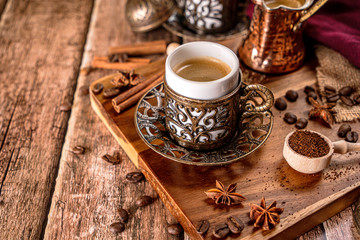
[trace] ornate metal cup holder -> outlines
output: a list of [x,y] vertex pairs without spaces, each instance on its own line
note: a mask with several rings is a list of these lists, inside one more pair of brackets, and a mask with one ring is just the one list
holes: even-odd
[[183,18],[185,18],[181,14],[177,13],[172,14],[168,19],[169,20],[162,24],[164,28],[173,34],[179,37],[196,40],[219,41],[247,35],[247,30],[249,26],[250,22],[248,18],[244,15],[245,16],[238,16],[237,23],[234,28],[222,33],[200,35],[189,29],[185,26]]
[[[159,154],[169,159],[186,164],[197,165],[224,165],[238,160],[247,156],[252,153],[265,143],[271,132],[273,124],[273,116],[271,111],[259,112],[240,117],[238,128],[234,137],[224,147],[211,151],[197,151],[184,148],[173,142],[165,128],[164,98],[165,96],[163,82],[147,92],[138,103],[135,113],[135,124],[137,132],[146,144],[153,150]],[[259,100],[263,96],[256,91],[253,91],[240,99],[240,104],[244,106],[249,103],[255,105],[259,105]]]

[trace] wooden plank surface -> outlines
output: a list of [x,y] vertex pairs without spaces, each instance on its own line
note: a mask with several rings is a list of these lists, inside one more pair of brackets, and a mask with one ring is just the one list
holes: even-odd
[[[116,209],[120,207],[128,210],[131,215],[125,231],[118,235],[118,239],[182,239],[183,235],[175,237],[167,234],[167,225],[177,222],[168,212],[155,192],[147,182],[130,183],[125,180],[126,173],[137,170],[90,107],[89,96],[81,95],[79,88],[88,87],[90,82],[111,71],[95,70],[86,76],[80,74],[74,100],[74,104],[63,149],[58,176],[45,233],[45,239],[115,239],[117,236],[110,232],[108,228],[110,224],[118,220]],[[160,30],[146,34],[133,34],[124,20],[124,7],[125,1],[107,0],[99,0],[95,4],[82,63],[82,67],[87,67],[94,55],[101,56],[106,55],[109,47],[118,45],[158,39],[171,39],[170,34]],[[143,194],[150,195],[156,199],[154,203],[141,209],[135,208],[135,199]],[[109,164],[100,158],[107,153],[112,154],[117,151],[121,152],[122,162],[118,165]],[[76,145],[87,147],[84,155],[75,155],[69,150]]]
[[92,7],[92,1],[34,1],[8,0],[6,8],[1,17],[0,28],[0,163],[0,239],[39,239],[42,234],[57,173],[60,156],[70,112],[62,112],[59,107],[65,100],[71,103],[74,90]]
[[[79,88],[88,85],[94,80],[111,72],[109,71],[94,71],[88,76],[77,77],[93,1],[54,1],[48,2],[32,0],[0,0],[0,171],[0,239],[38,239],[43,236],[50,202],[52,205],[46,230],[45,239],[94,238],[101,239],[182,239],[182,236],[172,238],[166,232],[166,226],[175,221],[158,199],[148,209],[138,210],[133,209],[133,196],[144,193],[157,196],[146,181],[136,185],[122,182],[126,173],[136,169],[90,108],[88,97],[81,94]],[[123,14],[125,1],[97,1],[92,14],[94,31],[89,33],[82,66],[88,66],[93,54],[104,55],[109,45],[146,41],[152,39],[170,39],[169,35],[162,31],[157,30],[149,34],[135,34],[130,32]],[[299,238],[300,239],[352,239],[349,227],[353,221],[350,207]],[[108,224],[117,219],[115,211],[118,206],[131,209],[131,219],[124,232],[117,236],[109,234]],[[101,154],[119,151],[123,154],[123,162],[116,166],[108,165],[101,160]],[[68,125],[69,112],[60,112],[59,107],[64,100],[71,101],[75,98],[70,125]],[[84,156],[75,156],[68,151],[75,143],[88,147]],[[56,193],[51,203],[52,192],[58,170],[60,154],[62,154]],[[62,145],[67,131],[66,145]],[[73,96],[77,81],[77,92]],[[185,234],[184,239],[191,239]]]
[[[240,238],[247,239],[257,239],[274,237],[283,238],[293,238],[305,232],[338,212],[353,203],[360,196],[358,153],[343,156],[335,155],[331,166],[322,173],[309,175],[299,173],[290,168],[282,157],[282,149],[284,137],[295,128],[287,124],[282,120],[284,113],[288,111],[295,113],[299,117],[305,117],[310,107],[305,101],[304,86],[315,83],[315,76],[311,66],[305,66],[300,70],[291,74],[271,78],[267,84],[274,92],[276,96],[281,96],[289,84],[301,95],[296,103],[288,103],[287,111],[281,112],[274,108],[274,116],[275,120],[273,133],[263,147],[251,155],[235,163],[220,167],[204,167],[181,164],[169,160],[149,149],[144,150],[137,137],[137,133],[130,130],[134,128],[133,124],[134,108],[122,114],[117,115],[108,100],[99,95],[91,94],[93,107],[117,139],[128,143],[123,148],[137,158],[132,159],[144,173],[157,191],[165,204],[182,224],[193,239],[203,239],[195,233],[194,224],[201,219],[208,219],[213,226],[222,222],[231,214],[245,216],[248,211],[247,207],[233,208],[218,208],[209,203],[203,193],[207,189],[212,187],[216,179],[222,181],[227,185],[235,181],[240,187],[241,193],[246,195],[248,202],[260,201],[261,196],[265,196],[270,202],[276,200],[285,208],[282,223],[272,231],[265,233],[258,231],[253,232],[251,227],[246,227]],[[307,129],[316,130],[326,135],[333,140],[337,140],[336,131],[325,127],[316,121],[310,121]],[[101,83],[107,88],[111,87],[109,78],[102,78],[92,84]],[[353,123],[353,129],[360,130],[360,124]],[[248,218],[244,217],[243,222],[249,222]],[[210,239],[212,234],[208,234],[205,239]],[[116,134],[121,131],[121,135]],[[132,148],[127,147],[132,144]]]

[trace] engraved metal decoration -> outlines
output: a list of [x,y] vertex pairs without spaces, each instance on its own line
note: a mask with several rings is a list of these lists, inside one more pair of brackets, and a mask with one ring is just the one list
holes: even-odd
[[183,15],[175,12],[174,14],[169,17],[169,18],[163,25],[164,28],[173,34],[184,39],[184,42],[188,42],[196,40],[216,41],[220,41],[228,39],[243,38],[247,35],[248,31],[249,24],[249,20],[243,12],[238,12],[235,26],[229,30],[219,33],[214,33],[198,34],[189,28],[184,24],[185,20]]
[[184,16],[188,27],[193,30],[200,34],[210,33],[221,32],[227,31],[235,25],[236,16],[237,12],[237,0],[186,0],[184,8]]
[[208,150],[218,148],[226,144],[234,134],[236,129],[237,117],[239,114],[239,109],[238,105],[239,101],[239,97],[240,85],[230,93],[218,99],[212,100],[198,100],[182,96],[173,91],[165,82],[165,112],[166,118],[165,124],[166,128],[169,133],[171,138],[181,146],[197,150]]
[[202,151],[190,150],[180,146],[171,139],[165,127],[165,95],[162,83],[146,93],[143,98],[139,101],[135,114],[135,122],[136,128],[140,136],[149,147],[156,152],[172,160],[186,164],[197,165],[221,165],[230,163],[238,160],[250,154],[260,147],[268,138],[272,129],[273,123],[273,116],[271,111],[255,112],[258,107],[263,105],[267,97],[259,90],[262,86],[258,84],[258,88],[246,89],[245,84],[241,89],[243,97],[240,98],[240,106],[249,110],[249,112],[240,116],[238,122],[235,133],[231,140],[223,147],[213,151]]
[[149,31],[158,27],[168,19],[175,10],[176,4],[174,0],[128,0],[126,4],[125,10],[126,18],[131,27],[132,30],[136,32],[145,32]]

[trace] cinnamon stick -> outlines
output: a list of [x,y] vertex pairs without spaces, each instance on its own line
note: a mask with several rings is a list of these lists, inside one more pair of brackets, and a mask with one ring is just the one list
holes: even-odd
[[158,84],[162,82],[164,77],[163,74],[159,77],[149,85],[144,88],[140,91],[119,104],[118,105],[114,104],[114,101],[112,101],[112,104],[116,112],[120,113],[134,105],[135,105],[146,92]]
[[165,69],[163,69],[153,75],[149,78],[135,86],[127,90],[116,97],[112,100],[113,105],[116,106],[138,92],[145,88],[151,84],[157,79],[164,74]]
[[112,63],[107,61],[107,58],[106,60],[97,58],[94,58],[91,65],[94,68],[113,69],[129,71],[137,67],[145,65],[149,63],[139,62],[118,62]]
[[166,41],[162,40],[157,40],[159,41],[153,41],[134,44],[111,47],[110,47],[108,51],[110,56],[112,54],[126,53],[133,56],[140,55],[147,55],[165,53],[166,51]]
[[[150,63],[151,61],[151,59],[147,58],[143,58],[129,57],[126,62],[143,63]],[[97,61],[105,61],[110,63],[107,56],[94,56],[93,59]]]

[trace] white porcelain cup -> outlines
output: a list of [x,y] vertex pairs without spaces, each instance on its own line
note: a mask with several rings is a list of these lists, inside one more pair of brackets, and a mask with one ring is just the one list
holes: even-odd
[[[170,53],[166,60],[165,69],[165,80],[167,84],[172,90],[181,95],[189,98],[201,100],[212,100],[217,99],[233,91],[239,84],[239,60],[233,51],[222,45],[211,42],[200,41],[196,42],[191,42],[180,46]],[[217,58],[230,66],[232,72],[221,78],[216,80],[205,82],[194,81],[183,78],[176,74],[173,69],[177,65],[189,59],[197,57],[208,57],[206,56]]]

